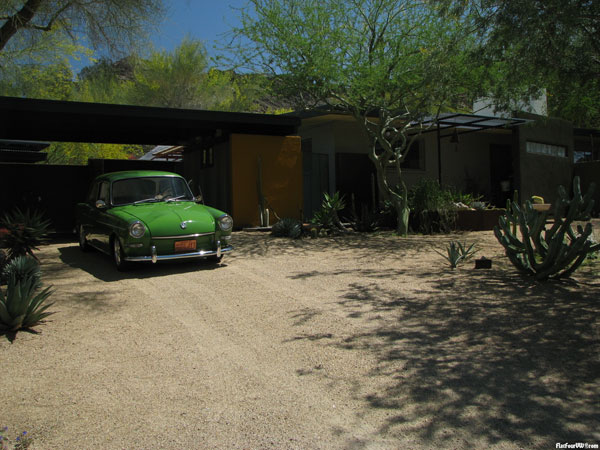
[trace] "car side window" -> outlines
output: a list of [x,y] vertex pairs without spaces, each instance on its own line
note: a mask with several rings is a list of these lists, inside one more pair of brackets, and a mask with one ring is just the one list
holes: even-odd
[[107,205],[109,202],[109,183],[107,182],[101,182],[99,188],[98,196],[97,200],[101,200],[105,202]]
[[98,183],[94,183],[90,189],[88,194],[87,199],[88,203],[94,203],[96,200],[97,195],[99,186],[98,187]]

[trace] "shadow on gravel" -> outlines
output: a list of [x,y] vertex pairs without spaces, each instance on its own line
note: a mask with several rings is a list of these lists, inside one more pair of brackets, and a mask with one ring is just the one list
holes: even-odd
[[[75,244],[58,248],[60,259],[67,267],[83,270],[100,280],[107,282],[112,282],[127,279],[135,279],[152,278],[205,270],[215,270],[226,265],[223,261],[220,265],[204,260],[189,260],[160,262],[155,264],[149,263],[132,264],[130,269],[124,272],[117,271],[112,260],[109,256],[94,250],[83,254]],[[67,270],[64,266],[56,265],[45,268],[45,274],[54,277],[61,277],[61,271]]]
[[360,280],[350,285],[338,301],[350,318],[358,318],[368,309],[387,313],[380,315],[369,314],[373,327],[331,344],[346,349],[362,349],[376,354],[379,363],[370,376],[381,377],[386,389],[365,396],[368,407],[387,411],[389,417],[380,432],[415,433],[417,440],[449,443],[454,433],[479,439],[490,444],[509,443],[525,446],[543,443],[553,447],[556,442],[597,442],[600,419],[600,335],[598,331],[598,319],[600,311],[600,286],[591,280],[539,283],[501,271],[446,273],[436,279],[428,274],[422,274],[423,282],[428,284],[429,295],[416,297],[380,288],[377,284]]
[[[349,320],[359,320],[360,332],[342,337],[322,334],[296,336],[294,340],[308,340],[348,350],[358,349],[374,354],[378,362],[369,375],[378,379],[379,390],[362,394],[367,408],[385,411],[387,418],[379,430],[382,434],[414,438],[416,442],[443,443],[442,447],[452,446],[455,441],[527,447],[554,447],[556,442],[599,442],[600,405],[600,285],[597,280],[597,272],[582,270],[575,280],[536,282],[515,272],[511,266],[500,261],[495,269],[482,271],[465,268],[455,271],[440,267],[401,271],[384,268],[348,272],[330,271],[308,271],[295,274],[292,279],[320,277],[324,280],[339,273],[351,273],[357,276],[337,298],[337,303]],[[402,274],[412,277],[413,286],[394,289],[381,282]],[[296,311],[293,325],[305,325],[315,314],[310,311]],[[373,244],[370,240],[366,248],[352,250],[360,254],[370,251]]]
[[451,240],[462,239],[463,232],[450,235],[418,236],[410,236],[406,238],[401,238],[389,232],[372,233],[351,233],[343,235],[321,237],[314,239],[307,237],[296,240],[288,238],[275,238],[268,233],[250,232],[235,232],[233,238],[234,252],[230,255],[231,259],[254,257],[264,257],[281,255],[298,256],[314,255],[315,252],[327,252],[331,250],[342,250],[352,252],[352,256],[357,259],[366,258],[371,259],[376,258],[381,254],[395,253],[399,255],[408,252],[418,251],[427,248],[442,248]]

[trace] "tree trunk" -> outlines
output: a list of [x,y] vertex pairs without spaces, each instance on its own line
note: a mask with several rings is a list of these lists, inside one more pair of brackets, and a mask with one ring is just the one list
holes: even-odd
[[14,36],[19,29],[27,26],[27,25],[35,15],[40,6],[45,0],[28,0],[17,13],[7,19],[0,29],[0,51],[2,51],[11,38]]
[[[407,192],[406,186],[401,176],[401,162],[405,159],[406,155],[400,156],[400,150],[395,150],[390,143],[383,137],[382,128],[385,129],[386,125],[381,125],[377,131],[369,130],[368,121],[359,115],[354,115],[365,137],[372,141],[372,146],[369,152],[369,157],[375,166],[378,187],[385,200],[390,201],[397,215],[397,221],[396,230],[399,235],[403,236],[407,236],[408,232],[410,210],[408,205]],[[389,185],[386,174],[386,167],[393,163],[402,189],[402,192],[395,192]],[[381,154],[377,155],[377,144],[379,141],[384,150]],[[405,142],[401,149],[409,148]]]
[[403,180],[399,180],[401,184],[403,191],[402,193],[395,193],[390,187],[385,174],[385,168],[378,160],[374,160],[374,165],[375,163],[378,187],[385,200],[391,202],[397,216],[396,232],[402,236],[407,236],[410,210],[408,206],[407,191],[406,186]]

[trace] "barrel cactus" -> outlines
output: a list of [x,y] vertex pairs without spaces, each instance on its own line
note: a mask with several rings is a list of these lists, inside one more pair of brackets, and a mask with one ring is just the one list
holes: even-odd
[[558,197],[553,209],[553,220],[548,224],[548,211],[541,212],[534,209],[529,200],[521,207],[516,201],[509,202],[505,215],[500,217],[498,226],[494,228],[495,236],[504,247],[508,258],[517,269],[534,277],[538,280],[568,277],[577,269],[589,254],[598,250],[600,245],[592,240],[592,226],[589,222],[583,226],[579,224],[574,227],[574,222],[588,220],[594,204],[592,197],[595,185],[592,183],[586,194],[582,196],[579,177],[573,179],[573,198],[569,198],[564,187],[559,186]]

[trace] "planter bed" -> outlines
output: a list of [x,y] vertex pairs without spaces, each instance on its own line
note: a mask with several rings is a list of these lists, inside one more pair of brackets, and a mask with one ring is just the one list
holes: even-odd
[[477,231],[492,230],[498,223],[499,217],[504,214],[506,210],[503,207],[498,209],[470,210],[461,210],[457,211],[456,226],[457,230],[466,230]]

